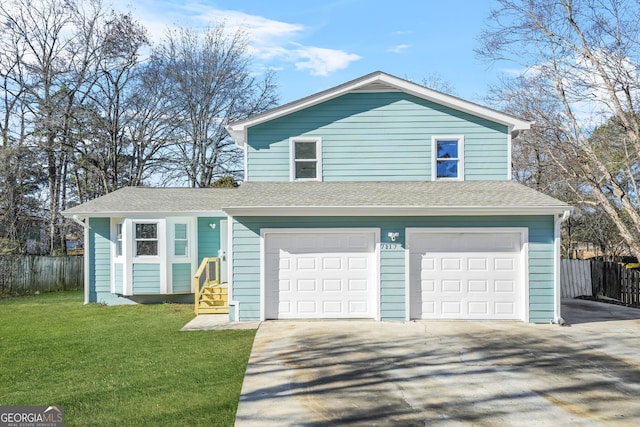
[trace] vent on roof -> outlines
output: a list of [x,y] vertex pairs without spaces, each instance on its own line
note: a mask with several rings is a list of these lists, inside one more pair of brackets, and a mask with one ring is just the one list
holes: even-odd
[[394,87],[382,82],[374,82],[353,91],[354,92],[400,92],[399,88]]

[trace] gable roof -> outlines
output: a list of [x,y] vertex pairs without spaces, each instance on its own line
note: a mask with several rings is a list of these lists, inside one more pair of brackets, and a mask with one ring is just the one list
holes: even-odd
[[227,125],[226,129],[238,146],[242,147],[246,145],[248,128],[304,109],[343,95],[348,93],[359,92],[404,92],[420,98],[507,126],[512,136],[516,136],[519,131],[530,128],[532,122],[449,95],[391,75],[383,72],[377,71],[334,87],[247,118]]
[[559,214],[570,210],[570,205],[520,184],[509,181],[463,181],[457,182],[427,181],[423,182],[246,182],[234,189],[153,188],[127,187],[63,212],[68,217],[147,215],[165,215],[227,213],[232,215],[301,216],[346,215],[393,216],[422,215],[488,215]]

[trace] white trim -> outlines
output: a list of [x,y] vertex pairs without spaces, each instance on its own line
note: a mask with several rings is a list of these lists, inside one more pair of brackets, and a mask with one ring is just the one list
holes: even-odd
[[[247,142],[247,129],[251,127],[307,108],[338,97],[350,92],[354,92],[376,83],[385,85],[400,92],[404,92],[438,104],[501,124],[508,126],[513,134],[521,130],[530,128],[531,122],[449,95],[433,90],[417,84],[388,74],[383,72],[377,71],[329,89],[301,99],[236,122],[225,127],[238,146],[244,146]],[[390,88],[386,88],[382,91],[389,92]]]
[[[432,150],[431,154],[432,162],[432,181],[465,181],[465,175],[464,160],[465,156],[464,147],[464,135],[432,135]],[[445,178],[447,177],[439,178],[437,176],[437,163],[438,159],[437,154],[437,142],[443,140],[456,140],[458,143],[458,158],[456,159],[458,162],[458,176],[455,178]]]
[[551,206],[517,207],[472,207],[450,206],[435,207],[401,206],[301,206],[249,207],[234,207],[225,209],[226,214],[240,216],[372,216],[459,216],[524,215],[552,215],[565,212],[567,207]]
[[233,216],[229,215],[227,217],[228,234],[227,232],[228,241],[227,252],[228,262],[227,260],[228,276],[227,278],[228,282],[228,294],[229,304],[235,306],[235,319],[231,319],[229,320],[239,321],[240,319],[239,311],[240,303],[234,300],[233,291],[234,291],[233,280],[233,263],[234,259],[233,246],[234,239],[233,238],[234,220]]
[[[164,262],[166,265],[166,294],[174,294],[173,275],[173,264],[190,264],[190,289],[193,293],[193,277],[197,269],[197,219],[193,217],[168,217],[166,220],[166,255]],[[186,256],[176,256],[174,252],[175,250],[175,224],[186,224],[187,228],[187,237],[188,243]]]
[[249,181],[248,176],[249,167],[248,166],[248,146],[246,145],[241,147],[241,148],[243,152],[243,158],[244,174],[243,181]]
[[407,227],[405,231],[405,246],[406,256],[405,269],[406,319],[410,320],[411,301],[410,276],[410,258],[411,242],[413,235],[420,234],[431,233],[435,234],[444,233],[520,233],[521,237],[521,245],[520,258],[522,265],[521,272],[519,276],[523,287],[520,304],[522,304],[520,320],[527,322],[529,321],[529,281],[528,262],[529,258],[528,237],[528,227],[430,227]]
[[[111,256],[110,269],[111,273],[110,288],[110,292],[113,294],[119,294],[116,291],[116,265],[120,264],[123,267],[122,272],[122,292],[124,295],[125,289],[125,283],[127,283],[127,256],[128,254],[126,242],[127,237],[126,232],[126,224],[124,218],[111,217],[110,220],[110,252]],[[121,225],[122,239],[121,243],[122,245],[122,253],[119,257],[117,254],[117,245],[118,241],[117,236],[117,229],[118,225]]]
[[173,211],[143,211],[110,211],[90,212],[76,213],[71,215],[61,214],[66,218],[78,217],[89,218],[107,218],[118,217],[130,219],[147,219],[151,214],[156,218],[163,218],[176,216],[201,217],[214,217],[225,216],[225,213],[223,209],[211,211],[212,210],[193,211],[189,210]]
[[566,210],[562,215],[558,214],[555,218],[554,225],[554,306],[554,317],[553,321],[563,325],[564,321],[561,316],[561,284],[560,280],[561,274],[561,225],[569,216],[571,212],[570,210]]
[[[83,228],[84,237],[83,258],[84,270],[83,274],[84,284],[84,304],[90,304],[90,289],[91,285],[90,278],[91,277],[90,272],[90,258],[92,255],[95,259],[95,248],[90,246],[90,218],[85,218],[85,225]],[[93,283],[94,289],[95,287],[95,283]]]
[[[290,181],[298,181],[302,182],[307,181],[323,181],[322,160],[322,137],[315,137],[303,136],[301,137],[293,137],[289,138],[289,155],[290,159],[289,163],[290,173]],[[316,164],[316,178],[296,178],[296,171],[295,144],[298,142],[312,142],[316,144],[316,156],[315,160]]]
[[508,138],[508,142],[507,165],[506,179],[510,181],[513,180],[512,173],[512,140],[511,127],[510,126],[509,131],[507,137]]
[[380,308],[380,293],[381,289],[380,276],[380,228],[366,227],[361,228],[355,227],[338,227],[334,228],[262,228],[260,231],[260,321],[266,320],[266,268],[266,240],[269,235],[276,234],[296,234],[300,233],[309,234],[330,234],[351,233],[372,234],[374,247],[374,260],[376,264],[373,274],[374,295],[372,295],[372,304],[374,304],[374,319],[379,321],[381,317]]

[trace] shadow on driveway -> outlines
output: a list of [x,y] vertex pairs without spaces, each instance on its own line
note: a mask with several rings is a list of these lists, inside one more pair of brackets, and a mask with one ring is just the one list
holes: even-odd
[[561,316],[569,325],[574,324],[615,321],[624,320],[636,320],[640,319],[640,309],[627,307],[614,304],[578,299],[562,299]]
[[588,329],[595,324],[585,323],[569,327],[554,325],[535,325],[518,322],[421,322],[399,323],[360,321],[263,322],[257,334],[246,374],[236,420],[236,426],[424,425],[437,426],[486,425],[554,426],[561,425],[639,425],[640,418],[640,321],[611,322],[618,330],[610,340],[602,322],[597,324],[600,329]]

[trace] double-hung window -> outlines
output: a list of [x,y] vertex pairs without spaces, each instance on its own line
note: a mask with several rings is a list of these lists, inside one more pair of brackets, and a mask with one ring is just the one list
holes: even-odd
[[135,256],[158,256],[158,223],[135,223],[134,226],[135,252]]
[[434,180],[464,180],[464,138],[461,136],[434,136],[432,139],[432,150],[433,162],[432,167]]
[[322,180],[321,143],[321,139],[314,137],[302,137],[300,138],[290,138],[290,144],[291,166],[291,180],[295,181],[300,180]]
[[174,223],[174,257],[187,257],[189,254],[188,229],[188,225],[184,223]]

